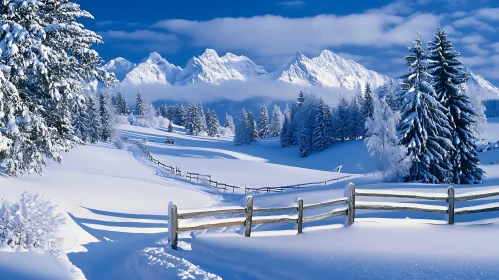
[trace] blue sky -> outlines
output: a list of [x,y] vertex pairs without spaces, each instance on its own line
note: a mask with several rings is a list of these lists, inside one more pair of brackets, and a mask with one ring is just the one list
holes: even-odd
[[428,41],[438,23],[448,31],[457,50],[462,53],[462,61],[476,73],[499,85],[499,0],[351,0],[347,1],[303,0],[162,0],[121,1],[115,0],[98,1],[90,0],[74,0],[94,16],[95,20],[84,20],[85,26],[101,34],[106,44],[95,47],[106,61],[119,56],[138,62],[152,51],[157,51],[170,62],[183,67],[190,57],[201,54],[205,48],[214,48],[220,55],[229,52],[247,56],[270,71],[287,62],[298,50],[310,57],[318,55],[322,49],[328,49],[346,58],[355,60],[369,68],[391,76],[398,76],[405,71],[403,56],[419,30]]

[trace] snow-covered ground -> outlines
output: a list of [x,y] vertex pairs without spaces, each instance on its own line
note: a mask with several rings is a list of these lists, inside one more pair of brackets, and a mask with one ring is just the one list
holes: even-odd
[[[301,279],[306,278],[391,279],[395,278],[438,279],[444,278],[491,279],[498,274],[499,244],[496,237],[497,225],[469,225],[472,221],[477,224],[494,223],[499,219],[497,212],[456,217],[456,226],[433,225],[443,223],[445,216],[436,214],[377,211],[357,211],[355,225],[343,228],[343,218],[335,218],[304,224],[304,234],[296,236],[296,224],[275,224],[255,227],[249,239],[238,234],[238,228],[226,228],[179,234],[179,251],[171,250],[167,243],[167,204],[172,200],[180,209],[227,205],[245,205],[245,195],[221,193],[203,184],[194,184],[178,178],[152,164],[136,146],[131,144],[120,150],[108,143],[78,147],[64,156],[64,164],[48,163],[44,176],[32,175],[15,178],[0,175],[0,195],[15,200],[25,190],[41,193],[58,205],[59,210],[67,215],[67,225],[63,228],[64,250],[71,263],[54,257],[25,253],[0,252],[0,277],[27,279],[34,273],[42,279],[74,279],[82,276],[78,269],[89,279]],[[131,138],[148,138],[147,145],[153,156],[164,163],[178,166],[184,171],[210,174],[214,180],[242,186],[278,186],[330,179],[352,173],[363,175],[352,180],[358,188],[410,190],[445,193],[447,185],[401,184],[381,183],[380,176],[374,173],[375,165],[362,141],[336,143],[329,149],[302,160],[294,148],[281,149],[277,138],[259,142],[255,146],[235,147],[229,137],[214,138],[186,136],[179,127],[172,133],[157,129],[123,126],[120,131]],[[335,184],[279,193],[255,195],[255,207],[293,206],[299,196],[306,204],[342,197],[346,181]],[[491,163],[499,160],[499,148],[479,154],[488,178],[483,185],[456,186],[457,193],[499,185],[499,165]],[[485,138],[489,141],[499,141],[499,130],[494,130],[495,122],[487,125]],[[455,207],[469,206],[485,202],[497,202],[498,198],[462,203]],[[329,209],[306,210],[306,215],[316,215]],[[20,263],[29,263],[33,270],[25,271],[19,268]],[[175,145],[163,144],[167,136],[175,138]],[[391,202],[414,202],[409,199],[385,199]],[[333,172],[341,164],[343,173]],[[428,202],[432,205],[444,205],[440,202]],[[367,202],[373,198],[357,198]]]

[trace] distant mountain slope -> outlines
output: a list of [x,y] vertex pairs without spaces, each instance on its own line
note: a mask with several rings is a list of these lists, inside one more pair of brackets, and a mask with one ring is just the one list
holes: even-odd
[[153,52],[127,74],[122,83],[126,85],[130,85],[135,86],[145,84],[173,84],[178,75],[183,69],[170,63],[159,54],[157,52]]
[[[290,61],[278,69],[270,73],[247,57],[228,53],[220,57],[214,49],[206,49],[204,53],[189,60],[183,69],[170,63],[155,51],[137,65],[123,58],[117,58],[104,65],[104,69],[116,73],[117,78],[121,80],[124,86],[136,86],[155,84],[177,86],[184,86],[203,83],[216,85],[233,80],[244,81],[248,79],[262,76],[281,82],[304,86],[327,88],[343,88],[351,90],[356,90],[364,88],[365,84],[369,83],[375,88],[380,86],[392,78],[366,68],[362,65],[354,61],[345,59],[330,51],[324,50],[318,57],[310,58],[298,52]],[[481,99],[499,99],[499,89],[480,76],[470,72],[470,78],[467,84],[468,91],[476,92]],[[98,87],[92,84],[92,88]]]
[[341,87],[349,89],[354,89],[363,88],[366,83],[370,83],[373,87],[378,87],[387,82],[390,78],[373,71],[367,69],[363,66],[351,60],[344,59],[330,51],[324,50],[319,56],[311,59],[300,53],[296,54],[292,61],[271,74],[278,80],[306,86],[333,87]]

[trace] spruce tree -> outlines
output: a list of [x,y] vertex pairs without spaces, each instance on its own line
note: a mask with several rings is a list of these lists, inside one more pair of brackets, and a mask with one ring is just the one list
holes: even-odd
[[136,103],[136,109],[135,113],[136,115],[143,116],[145,112],[145,106],[144,101],[142,97],[140,90],[137,94]]
[[237,145],[246,145],[250,144],[250,136],[248,132],[248,128],[249,126],[248,122],[247,113],[245,109],[242,109],[239,117],[236,122],[235,126],[235,130],[234,143]]
[[261,108],[260,115],[258,121],[258,134],[260,139],[268,138],[270,134],[269,131],[269,118],[266,106],[262,106]]
[[271,119],[270,117],[269,132],[269,136],[271,137],[275,137],[280,136],[282,128],[283,128],[284,116],[279,107],[275,104],[273,109]]
[[329,143],[328,134],[329,134],[327,126],[327,107],[322,98],[320,98],[318,102],[318,106],[317,111],[315,123],[315,129],[313,134],[313,138],[312,145],[313,149],[319,151],[323,151],[329,147]]
[[249,110],[248,109],[246,119],[247,117],[247,131],[249,139],[248,141],[250,145],[258,139],[258,132],[256,122],[254,118],[251,110]]
[[447,181],[449,171],[451,167],[448,162],[449,152],[453,149],[448,137],[451,129],[446,115],[447,109],[440,104],[436,99],[435,91],[429,83],[430,76],[427,71],[427,57],[422,45],[422,39],[420,34],[409,49],[412,54],[405,57],[409,69],[409,73],[402,77],[402,90],[398,102],[401,106],[401,121],[397,126],[397,132],[400,140],[400,144],[406,146],[409,160],[409,170],[405,181],[417,181],[431,183],[442,183]]
[[219,133],[219,126],[220,126],[218,118],[215,112],[216,111],[210,111],[208,108],[207,115],[207,132],[208,136],[213,137],[217,136]]
[[342,143],[348,136],[348,128],[350,127],[349,122],[348,102],[347,101],[344,96],[341,96],[340,99],[338,107],[338,119],[336,124],[337,136],[341,141]]
[[101,139],[105,141],[109,141],[111,140],[112,128],[112,123],[110,114],[108,106],[108,102],[106,97],[102,91],[101,92],[99,96],[99,107],[101,123]]
[[286,105],[286,108],[284,112],[284,121],[280,136],[281,147],[283,147],[283,148],[291,146],[289,135],[288,131],[291,125],[290,111],[288,107]]
[[349,113],[349,119],[348,124],[349,122],[348,133],[348,137],[353,140],[357,139],[362,136],[364,129],[363,122],[362,124],[363,119],[359,99],[360,99],[360,95],[355,95],[352,99],[350,103],[348,111]]
[[125,99],[121,93],[122,92],[118,92],[115,99],[116,99],[115,103],[116,113],[120,115],[128,115],[129,113],[129,111],[128,106]]
[[47,157],[57,162],[62,162],[61,152],[65,152],[74,147],[71,111],[75,101],[83,96],[86,82],[95,79],[109,85],[116,80],[100,68],[102,60],[97,52],[93,49],[93,45],[102,42],[101,37],[79,23],[82,18],[91,18],[92,16],[78,5],[67,0],[53,0],[51,1],[3,1],[0,7],[0,19],[2,26],[0,33],[0,43],[3,47],[0,56],[0,64],[9,67],[2,67],[1,82],[3,99],[8,106],[0,106],[0,124],[5,129],[2,134],[11,144],[4,153],[7,165],[7,172],[13,175],[29,172],[41,173]]
[[87,109],[83,97],[76,101],[73,109],[72,120],[72,124],[74,132],[74,135],[84,142],[86,142],[88,138],[88,133],[89,119]]
[[98,142],[101,137],[102,129],[102,123],[100,117],[99,108],[94,96],[88,96],[87,101],[87,106],[89,119],[88,132],[88,141],[92,143],[94,143]]
[[304,130],[303,130],[300,138],[299,151],[299,153],[301,157],[305,157],[309,156],[311,152],[309,136],[308,136],[306,131]]
[[186,124],[187,115],[187,111],[185,107],[182,105],[181,105],[178,110],[177,114],[178,120],[178,125],[181,126],[185,126]]
[[464,91],[463,87],[469,76],[467,72],[463,70],[463,64],[456,58],[461,55],[454,50],[452,43],[447,37],[447,33],[443,30],[438,28],[434,36],[434,40],[428,43],[429,71],[431,75],[431,84],[435,90],[438,101],[447,109],[447,115],[448,121],[451,127],[450,136],[453,148],[450,152],[450,157],[452,182],[457,184],[464,183],[481,183],[484,176],[484,172],[479,166],[478,155],[476,151],[476,137],[472,131],[474,122],[477,115],[475,111],[472,107],[469,98]]
[[204,111],[204,110],[201,104],[199,104],[197,108],[197,114],[195,123],[197,126],[197,131],[200,132],[198,133],[207,131],[207,126],[206,117]]
[[[374,109],[374,105],[373,100],[374,98],[373,93],[371,87],[369,83],[366,83],[364,93],[363,101],[361,105],[362,105],[362,115],[364,119],[363,120],[362,125],[363,127],[367,118],[372,118]],[[364,131],[363,136],[365,136],[366,131],[364,128]]]

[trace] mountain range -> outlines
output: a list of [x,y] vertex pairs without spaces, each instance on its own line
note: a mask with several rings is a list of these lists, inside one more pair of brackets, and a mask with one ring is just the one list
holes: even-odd
[[[381,86],[392,78],[368,69],[354,61],[345,59],[330,51],[324,49],[319,56],[310,58],[299,52],[287,63],[273,72],[267,72],[263,67],[256,64],[246,56],[240,56],[230,53],[220,56],[214,49],[206,49],[204,53],[189,60],[184,68],[171,64],[159,54],[154,52],[137,64],[120,57],[112,60],[104,65],[105,69],[116,74],[122,85],[136,87],[153,84],[160,84],[172,86],[186,86],[192,84],[202,83],[218,85],[227,81],[236,80],[244,81],[251,78],[266,77],[277,82],[289,83],[301,86],[318,87],[332,87],[356,90],[363,88],[367,82],[374,88]],[[480,76],[470,72],[470,78],[468,82],[468,88],[472,88],[485,98],[499,98],[499,89]]]

